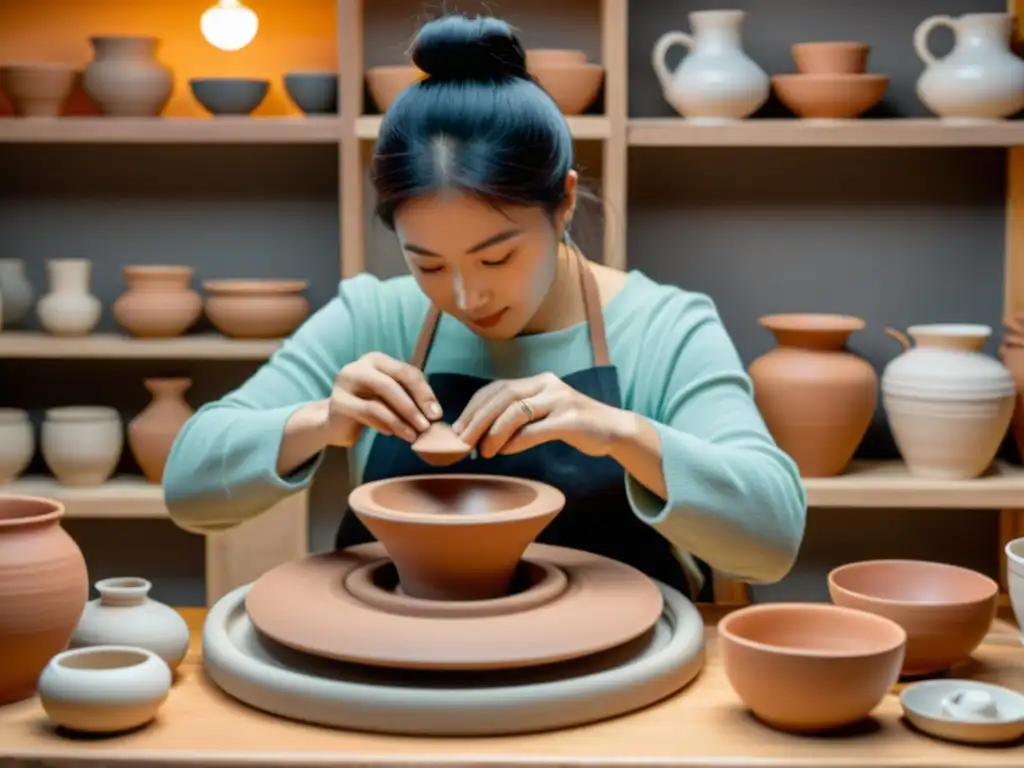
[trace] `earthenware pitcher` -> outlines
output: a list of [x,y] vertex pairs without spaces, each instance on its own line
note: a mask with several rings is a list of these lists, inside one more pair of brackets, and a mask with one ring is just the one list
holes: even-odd
[[[1009,48],[1014,25],[1013,16],[1003,13],[976,13],[963,15],[957,18],[945,15],[932,16],[921,23],[914,32],[913,43],[917,54],[926,66],[917,83],[917,94],[922,103],[939,116],[949,118],[997,119],[1009,117],[1024,107],[1024,63]],[[955,33],[955,45],[951,53],[939,59],[929,49],[929,37],[932,31],[941,26],[949,27]]]
[[[679,31],[666,32],[656,43],[652,52],[652,65],[660,83],[665,100],[682,116],[700,122],[716,122],[746,118],[762,106],[768,98],[770,85],[768,75],[743,50],[740,32],[746,13],[736,10],[694,12],[689,14],[692,35]],[[687,54],[673,72],[668,67],[666,57],[671,48],[678,46],[687,49]]]

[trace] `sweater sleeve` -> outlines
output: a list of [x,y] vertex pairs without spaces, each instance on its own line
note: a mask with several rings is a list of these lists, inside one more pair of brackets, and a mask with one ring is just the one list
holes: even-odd
[[631,476],[626,477],[627,491],[635,513],[654,527],[676,547],[697,556],[719,572],[749,583],[773,583],[783,578],[793,566],[803,538],[806,518],[806,493],[794,461],[776,446],[752,398],[752,384],[710,298],[673,289],[673,296],[652,313],[643,337],[658,340],[638,364],[637,379],[645,385],[636,395],[638,410],[650,420],[658,433],[662,455],[662,468],[668,493],[667,501],[658,497]]
[[370,276],[361,276],[342,282],[339,295],[307,319],[246,382],[222,398],[201,406],[177,435],[169,455],[163,479],[164,497],[172,521],[184,530],[204,534],[228,529],[257,515],[288,496],[309,486],[323,458],[322,452],[286,478],[278,475],[276,466],[286,422],[296,410],[310,402],[328,397],[339,369],[362,354],[358,326],[376,322],[377,313],[366,308],[373,305],[378,281]]

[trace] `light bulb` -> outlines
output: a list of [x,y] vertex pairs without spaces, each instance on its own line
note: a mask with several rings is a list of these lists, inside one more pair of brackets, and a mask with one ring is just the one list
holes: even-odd
[[219,0],[216,4],[205,11],[200,20],[201,33],[209,43],[223,51],[236,51],[248,45],[254,38],[258,30],[259,22],[257,14],[238,0]]

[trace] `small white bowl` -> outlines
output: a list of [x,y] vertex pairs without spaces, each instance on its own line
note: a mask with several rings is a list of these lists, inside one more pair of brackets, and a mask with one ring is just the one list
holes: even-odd
[[171,686],[172,674],[168,665],[158,656],[150,651],[130,646],[103,645],[66,651],[53,657],[40,675],[38,691],[43,708],[52,722],[69,730],[96,733],[110,733],[134,729],[151,721],[167,697]]
[[[1002,686],[968,680],[946,679],[924,681],[907,686],[899,696],[905,718],[920,731],[944,740],[974,744],[995,744],[1012,742],[1024,737],[1024,695]],[[989,699],[997,711],[996,717],[988,718],[966,712],[963,717],[949,715],[945,704],[955,693],[978,693]]]
[[1008,542],[1005,547],[1007,574],[1007,584],[1013,612],[1017,623],[1021,630],[1020,636],[1022,644],[1024,644],[1024,536]]

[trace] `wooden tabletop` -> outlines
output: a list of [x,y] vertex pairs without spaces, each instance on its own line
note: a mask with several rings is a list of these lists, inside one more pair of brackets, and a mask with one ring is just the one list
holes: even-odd
[[[901,719],[896,689],[885,699],[872,720],[844,735],[801,737],[778,733],[758,723],[745,711],[729,686],[716,652],[714,625],[722,610],[707,608],[708,662],[699,679],[675,697],[633,714],[597,724],[537,735],[490,738],[425,739],[355,733],[290,722],[246,707],[220,692],[203,674],[200,646],[201,609],[181,609],[193,630],[193,644],[173,690],[155,723],[135,733],[110,738],[77,738],[59,735],[48,723],[36,698],[0,708],[0,765],[79,766],[88,765],[293,766],[520,766],[560,768],[564,766],[682,766],[704,768],[864,768],[1024,766],[1024,746],[981,748],[943,743],[911,730]],[[1024,692],[1024,651],[1018,631],[1004,612],[971,664],[956,672],[958,676],[993,682]]]

